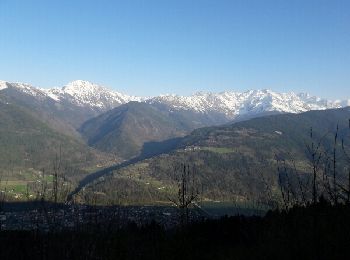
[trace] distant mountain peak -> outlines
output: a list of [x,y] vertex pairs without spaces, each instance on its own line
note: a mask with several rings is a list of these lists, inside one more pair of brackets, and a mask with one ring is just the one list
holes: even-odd
[[250,90],[243,92],[226,91],[218,93],[202,92],[197,92],[191,96],[167,95],[162,95],[151,99],[151,103],[164,103],[177,109],[194,110],[200,112],[208,112],[223,113],[229,118],[233,119],[238,116],[247,115],[252,116],[264,112],[280,112],[299,113],[311,110],[322,110],[330,108],[339,108],[350,102],[346,101],[336,102],[330,101],[302,93],[303,94],[295,94],[294,92],[286,93],[281,93],[266,89],[260,90]]
[[0,90],[2,90],[8,88],[7,83],[8,82],[4,81],[0,80]]
[[79,106],[83,106],[105,110],[107,110],[128,102],[133,101],[140,101],[142,98],[127,95],[111,90],[105,87],[88,81],[80,80],[76,80],[69,83],[65,86],[61,88],[57,88],[46,90],[47,93],[54,99],[58,101],[61,100],[67,100],[72,103]]
[[251,117],[266,112],[278,112],[299,113],[311,110],[321,110],[333,108],[338,108],[350,105],[350,100],[342,100],[332,101],[324,99],[305,93],[299,93],[297,94],[293,92],[285,93],[276,92],[268,89],[254,90],[250,90],[243,92],[228,91],[216,93],[201,91],[197,92],[190,96],[184,96],[173,94],[167,94],[149,98],[145,98],[127,95],[109,89],[103,86],[84,80],[74,80],[62,88],[42,89],[33,87],[28,84],[16,83],[7,83],[4,81],[0,81],[0,91],[6,88],[10,85],[24,92],[33,96],[47,97],[57,102],[68,102],[76,106],[85,107],[100,111],[105,111],[126,103],[132,101],[143,102],[151,104],[163,104],[175,110],[189,110],[201,113],[217,113],[225,116],[231,120],[239,116],[247,116]]
[[101,86],[90,82],[88,81],[80,80],[76,80],[69,83],[61,89],[65,92],[73,96],[74,95],[84,93],[92,93],[104,91],[108,91],[107,88]]

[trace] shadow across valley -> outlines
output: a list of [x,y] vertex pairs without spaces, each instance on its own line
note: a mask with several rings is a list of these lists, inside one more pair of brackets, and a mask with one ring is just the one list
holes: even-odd
[[68,196],[68,201],[72,201],[73,197],[83,189],[87,185],[99,178],[111,175],[114,171],[128,166],[136,163],[143,160],[159,155],[163,153],[166,153],[174,149],[179,145],[183,138],[182,137],[178,137],[159,142],[151,141],[153,142],[148,142],[144,144],[140,155],[131,159],[109,167],[100,170],[90,174],[79,181],[78,185]]

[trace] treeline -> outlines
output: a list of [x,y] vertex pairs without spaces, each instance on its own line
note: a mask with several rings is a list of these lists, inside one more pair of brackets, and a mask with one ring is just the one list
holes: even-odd
[[32,231],[0,231],[0,259],[7,259],[219,259],[347,259],[350,242],[350,208],[348,204],[342,204],[333,205],[322,199],[314,205],[305,207],[295,207],[287,211],[271,211],[264,217],[246,217],[242,216],[230,217],[225,217],[218,220],[207,220],[168,230],[154,222],[148,225],[140,227],[132,223],[122,228],[103,228],[91,225],[84,229],[69,231],[48,232]]

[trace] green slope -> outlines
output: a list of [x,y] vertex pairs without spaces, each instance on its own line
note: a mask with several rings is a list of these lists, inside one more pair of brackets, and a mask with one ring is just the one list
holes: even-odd
[[103,155],[86,146],[84,143],[72,137],[60,133],[54,130],[44,123],[33,116],[26,110],[14,105],[0,102],[0,173],[7,178],[17,179],[18,174],[29,170],[34,171],[38,171],[44,169],[51,172],[54,159],[60,155],[65,166],[73,171],[70,173],[74,176],[74,172],[78,175],[81,171],[90,167],[95,168],[97,164],[102,163],[104,160],[108,160],[108,156]]
[[[277,115],[254,119],[226,126],[197,129],[191,134],[183,138],[177,149],[169,153],[149,159],[115,172],[114,175],[89,187],[90,192],[101,191],[104,195],[101,200],[105,199],[114,192],[113,187],[126,178],[145,186],[152,187],[156,192],[153,198],[154,201],[166,198],[162,191],[174,192],[176,185],[174,181],[174,168],[182,163],[187,163],[196,167],[196,175],[199,181],[198,185],[204,199],[217,200],[227,200],[239,202],[252,202],[272,200],[280,201],[281,196],[278,178],[276,157],[287,160],[287,166],[289,173],[292,166],[291,160],[295,161],[301,181],[306,185],[310,176],[311,169],[306,151],[306,145],[311,143],[310,128],[313,127],[313,139],[315,143],[323,136],[328,133],[322,140],[324,150],[330,152],[334,138],[337,124],[339,125],[337,156],[339,160],[337,174],[340,178],[345,172],[345,164],[341,149],[341,139],[345,138],[345,148],[349,148],[349,128],[350,108],[333,110],[313,111],[297,115],[291,114]],[[291,185],[295,185],[296,175],[291,174]],[[308,190],[307,196],[310,196],[310,190]]]
[[24,109],[29,113],[52,128],[66,135],[69,135],[75,138],[80,138],[79,134],[76,130],[82,123],[102,112],[97,110],[90,109],[86,107],[78,106],[72,104],[68,102],[58,102],[40,93],[33,95],[22,91],[8,83],[7,88],[0,91],[0,99],[6,102],[20,107]]

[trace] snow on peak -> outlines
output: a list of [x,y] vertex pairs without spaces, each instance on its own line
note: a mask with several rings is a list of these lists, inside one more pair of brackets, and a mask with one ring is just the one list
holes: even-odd
[[0,81],[0,90],[10,87],[13,87],[25,93],[42,99],[47,98],[63,104],[67,102],[74,105],[84,107],[105,111],[126,103],[132,101],[145,102],[151,104],[164,104],[175,110],[189,110],[202,113],[208,113],[213,112],[223,114],[230,119],[245,115],[252,116],[256,114],[267,112],[278,112],[299,113],[311,110],[320,110],[350,106],[350,100],[343,100],[331,101],[310,95],[306,93],[281,93],[266,89],[260,90],[251,90],[243,92],[226,91],[218,93],[204,92],[197,92],[190,96],[184,96],[172,94],[167,94],[149,98],[144,98],[126,95],[109,89],[103,86],[86,81],[80,80],[76,80],[61,88],[41,89],[33,87],[28,84],[20,83],[9,83],[4,81]]
[[333,103],[335,103],[339,106],[341,107],[345,107],[350,106],[350,99],[346,100],[337,100]]
[[107,89],[103,87],[96,84],[92,83],[88,81],[78,80],[74,81],[69,83],[61,89],[64,91],[64,92],[72,96],[79,95],[88,94],[88,93],[92,94],[106,91]]
[[7,83],[6,81],[1,81],[0,79],[0,91],[4,89],[8,88]]
[[336,108],[344,106],[345,102],[332,102],[305,94],[296,94],[292,92],[288,93],[279,93],[266,89],[261,90],[251,90],[244,92],[232,92],[228,91],[219,93],[198,92],[190,96],[166,95],[159,96],[154,98],[149,101],[151,103],[164,103],[176,109],[193,110],[199,112],[212,112],[223,113],[229,118],[234,118],[239,115],[251,115],[266,112],[281,112],[298,113],[313,110],[321,110],[331,108]]
[[39,88],[34,87],[29,84],[25,83],[21,83],[17,82],[13,83],[12,82],[0,81],[0,90],[7,88],[13,88],[15,89],[31,96],[33,96],[39,99],[43,99],[46,98],[46,93],[44,92]]
[[55,88],[47,90],[47,94],[53,99],[57,101],[63,100],[67,100],[72,103],[79,106],[85,106],[95,108],[104,109],[102,110],[110,109],[119,105],[124,104],[130,101],[140,101],[143,99],[138,97],[130,96],[117,92],[108,89],[100,85],[95,84],[88,81],[77,80],[72,82],[71,82],[62,88]]

